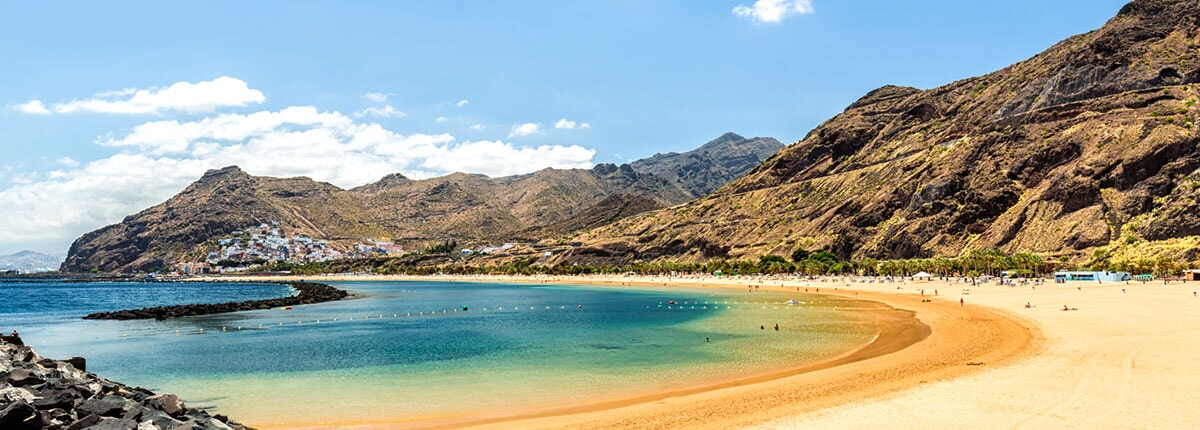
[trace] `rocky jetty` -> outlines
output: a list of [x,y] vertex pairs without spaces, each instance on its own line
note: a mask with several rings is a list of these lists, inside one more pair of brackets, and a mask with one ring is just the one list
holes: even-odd
[[189,408],[174,394],[158,394],[139,387],[131,387],[102,378],[85,370],[86,362],[82,357],[76,357],[62,361],[41,357],[29,347],[6,342],[0,345],[0,429],[39,429],[184,430],[240,430],[249,428],[221,415],[212,415],[202,410]]
[[162,319],[181,317],[266,309],[281,307],[341,300],[349,296],[348,292],[333,287],[328,285],[303,282],[293,282],[289,284],[300,293],[296,295],[284,298],[238,302],[232,302],[213,304],[198,304],[166,306],[109,312],[102,312],[90,314],[82,318],[89,319],[129,320],[138,319]]

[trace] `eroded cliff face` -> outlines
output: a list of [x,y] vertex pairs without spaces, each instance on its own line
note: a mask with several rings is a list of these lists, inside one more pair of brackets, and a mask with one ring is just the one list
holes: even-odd
[[[874,90],[735,182],[700,200],[630,218],[578,236],[588,249],[622,249],[604,256],[608,263],[668,257],[684,260],[786,254],[798,246],[827,246],[844,258],[905,258],[958,255],[965,250],[995,248],[1079,257],[1098,247],[1149,241],[1166,241],[1200,234],[1200,156],[1197,117],[1200,86],[1200,1],[1139,0],[1128,4],[1101,29],[1067,39],[1035,57],[993,73],[928,90],[890,86]],[[1171,258],[1195,259],[1196,250],[1179,249]]]
[[681,203],[738,177],[783,146],[772,138],[748,139],[729,133],[695,151],[657,155],[644,164],[600,164],[591,169],[547,169],[526,175],[498,178],[458,173],[432,179],[412,180],[394,173],[374,183],[347,190],[306,178],[276,178],[251,176],[235,166],[211,171],[177,195],[160,204],[125,218],[121,222],[87,233],[75,241],[61,270],[72,272],[90,271],[127,272],[166,268],[179,261],[200,261],[213,240],[234,231],[268,222],[278,222],[288,234],[303,234],[344,247],[369,239],[389,239],[413,249],[454,236],[461,244],[473,241],[533,241],[595,227],[642,212]]

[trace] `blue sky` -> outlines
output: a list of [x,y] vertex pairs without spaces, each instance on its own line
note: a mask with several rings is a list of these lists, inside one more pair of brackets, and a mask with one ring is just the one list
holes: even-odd
[[20,2],[7,4],[0,20],[0,157],[0,255],[26,249],[63,253],[75,237],[169,198],[210,168],[236,163],[254,175],[310,176],[348,188],[396,172],[422,179],[461,170],[500,176],[553,167],[588,167],[596,163],[629,161],[661,152],[690,150],[727,131],[793,142],[871,89],[887,84],[930,88],[997,69],[1040,52],[1063,38],[1099,27],[1123,5],[1124,1],[1090,0],[979,2],[945,1],[908,2],[803,0],[649,1],[508,1],[280,2]]

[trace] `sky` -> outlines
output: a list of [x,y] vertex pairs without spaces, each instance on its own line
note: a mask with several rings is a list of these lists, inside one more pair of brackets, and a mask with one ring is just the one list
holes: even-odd
[[773,0],[435,1],[261,1],[9,2],[0,16],[0,181],[0,256],[27,249],[64,255],[74,238],[166,200],[209,170],[235,164],[254,176],[306,176],[345,188],[371,183],[390,173],[425,179],[459,171],[505,177],[548,168],[588,168],[597,163],[624,163],[659,153],[688,151],[728,131],[792,143],[872,89],[889,83],[926,89],[990,72],[1038,53],[1064,38],[1098,28],[1125,3],[1117,0],[898,1]]

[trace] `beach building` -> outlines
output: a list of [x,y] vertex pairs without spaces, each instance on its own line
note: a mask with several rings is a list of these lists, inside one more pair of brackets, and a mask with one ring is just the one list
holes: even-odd
[[1200,281],[1200,269],[1190,269],[1183,272],[1184,278],[1187,281]]
[[1132,280],[1130,273],[1126,272],[1094,271],[1056,271],[1055,276],[1056,282],[1069,281],[1100,281],[1117,282]]

